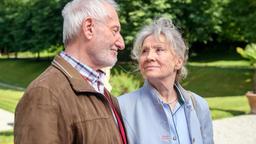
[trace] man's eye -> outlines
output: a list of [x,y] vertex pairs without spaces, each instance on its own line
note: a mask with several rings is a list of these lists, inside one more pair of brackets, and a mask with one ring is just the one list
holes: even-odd
[[113,29],[113,33],[114,35],[118,33],[118,31],[114,30]]
[[119,30],[116,28],[112,30],[113,35],[117,35],[115,34],[119,33]]

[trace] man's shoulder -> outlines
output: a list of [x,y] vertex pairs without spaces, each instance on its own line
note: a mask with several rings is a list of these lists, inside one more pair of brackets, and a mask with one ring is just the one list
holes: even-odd
[[53,89],[59,87],[63,84],[65,83],[65,75],[56,68],[54,66],[50,65],[48,68],[35,79],[31,82],[27,88],[27,90],[36,88],[41,87],[48,89]]
[[62,95],[58,94],[61,92],[61,88],[60,87],[64,81],[63,80],[61,72],[60,72],[55,68],[51,66],[50,65],[47,69],[34,80],[30,83],[19,102],[17,106],[17,109],[23,108],[25,106],[29,104],[31,108],[39,104],[42,105],[55,105],[57,102],[58,97]]

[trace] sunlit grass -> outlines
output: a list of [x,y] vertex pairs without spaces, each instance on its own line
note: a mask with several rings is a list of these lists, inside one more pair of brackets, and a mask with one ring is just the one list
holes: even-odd
[[214,119],[219,119],[223,118],[236,116],[241,115],[248,114],[250,110],[246,96],[242,96],[234,96],[222,97],[218,97],[206,98],[206,101],[207,99],[211,112],[213,120]]
[[182,83],[183,86],[187,89],[195,92],[204,97],[229,96],[243,95],[244,94],[249,90],[251,90],[252,86],[252,72],[254,72],[250,69],[231,68],[213,67],[190,66],[189,66],[188,67],[188,76]]
[[26,88],[28,84],[47,68],[48,65],[50,65],[50,61],[45,61],[27,60],[16,60],[0,59],[0,82],[22,87]]
[[0,108],[4,109],[11,112],[14,112],[17,104],[23,93],[23,91],[19,91],[15,90],[2,88],[0,86]]
[[[16,106],[21,97],[23,93],[23,91],[22,91],[0,87],[0,108],[14,113]],[[13,144],[13,132],[11,129],[10,131],[6,131],[0,132],[0,144]],[[1,119],[1,115],[0,117]]]
[[13,131],[2,131],[4,132],[0,132],[0,144],[13,144],[13,138],[14,140]]
[[[36,58],[38,57],[38,53],[29,52],[29,51],[27,52],[18,52],[17,58]],[[50,52],[44,51],[39,53],[41,59],[42,57],[43,59],[47,58],[51,58],[55,56],[58,52]],[[4,59],[8,58],[8,55],[6,54],[4,55],[0,55],[0,59]],[[10,53],[9,56],[9,58],[15,58],[15,53]]]
[[188,65],[191,66],[201,66],[202,68],[202,66],[206,67],[204,66],[211,67],[220,67],[231,68],[229,67],[238,68],[250,68],[250,63],[248,61],[244,60],[235,60],[237,61],[231,60],[215,60],[217,61],[205,62],[189,62]]

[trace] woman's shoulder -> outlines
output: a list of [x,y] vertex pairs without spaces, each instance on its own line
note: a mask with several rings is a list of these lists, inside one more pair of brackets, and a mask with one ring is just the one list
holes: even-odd
[[121,112],[125,115],[129,115],[133,113],[135,110],[136,112],[136,106],[137,108],[141,106],[140,97],[141,97],[143,92],[143,88],[140,88],[140,89],[133,91],[133,92],[122,95],[117,98],[118,100],[119,106],[121,110]]
[[193,92],[191,92],[191,99],[193,106],[196,110],[198,113],[205,113],[207,112],[208,114],[209,110],[209,106],[207,101],[201,96]]
[[196,99],[197,103],[198,103],[202,105],[208,105],[207,101],[206,100],[206,99],[199,95],[193,92],[192,91],[192,96]]
[[118,97],[117,98],[119,103],[123,103],[132,102],[136,101],[136,100],[139,96],[141,92],[141,88],[139,89],[129,93],[124,94]]

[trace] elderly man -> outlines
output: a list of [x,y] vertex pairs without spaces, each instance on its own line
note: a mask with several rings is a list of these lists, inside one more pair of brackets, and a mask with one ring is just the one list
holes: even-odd
[[14,132],[15,144],[109,144],[127,144],[126,139],[125,132],[116,99],[112,97],[104,87],[103,83],[105,75],[101,68],[112,66],[116,63],[118,51],[124,49],[124,42],[120,32],[120,24],[116,10],[118,5],[112,0],[74,0],[66,4],[62,12],[64,20],[63,29],[63,39],[65,50],[55,57],[51,65],[35,80],[31,83],[17,106],[15,114],[15,123]]

